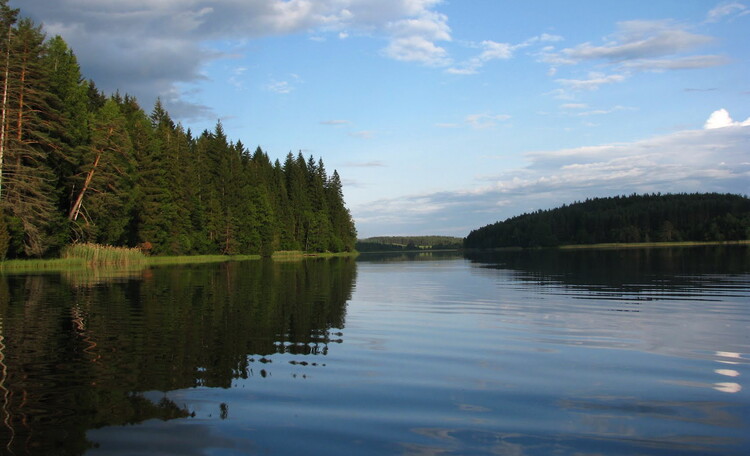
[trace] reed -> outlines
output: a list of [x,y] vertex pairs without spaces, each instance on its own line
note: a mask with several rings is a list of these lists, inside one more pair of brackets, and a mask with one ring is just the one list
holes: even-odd
[[96,266],[115,265],[119,266],[132,265],[145,265],[147,262],[147,257],[138,249],[134,248],[118,247],[88,243],[70,245],[63,250],[61,257],[63,259],[79,259],[84,261],[87,265]]

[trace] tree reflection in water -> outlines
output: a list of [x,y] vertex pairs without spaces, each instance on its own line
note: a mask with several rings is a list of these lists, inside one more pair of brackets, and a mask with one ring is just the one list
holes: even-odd
[[[293,262],[258,261],[156,268],[117,274],[57,274],[0,276],[0,393],[2,397],[0,424],[0,454],[81,454],[91,445],[86,439],[86,430],[107,426],[137,423],[154,417],[163,420],[189,416],[190,412],[165,396],[154,403],[141,393],[203,386],[229,388],[233,379],[252,376],[251,364],[268,362],[271,354],[285,353],[302,356],[326,355],[331,343],[341,342],[347,302],[351,297],[356,275],[355,261],[350,258]],[[229,405],[221,404],[220,417],[229,416]],[[270,363],[258,372],[269,376]]]

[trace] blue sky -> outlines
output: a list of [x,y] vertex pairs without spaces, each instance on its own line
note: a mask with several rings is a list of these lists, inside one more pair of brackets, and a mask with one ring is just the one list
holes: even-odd
[[43,24],[48,35],[60,34],[74,49],[85,75],[107,92],[117,90],[135,95],[147,112],[159,96],[174,118],[197,133],[221,121],[229,137],[252,148],[259,144],[272,158],[282,159],[289,151],[322,157],[330,173],[336,168],[344,180],[344,193],[361,235],[442,234],[465,236],[470,230],[517,214],[593,197],[635,193],[715,191],[749,194],[750,180],[750,2],[675,1],[631,2],[614,1],[396,0],[57,0],[10,0],[24,14]]

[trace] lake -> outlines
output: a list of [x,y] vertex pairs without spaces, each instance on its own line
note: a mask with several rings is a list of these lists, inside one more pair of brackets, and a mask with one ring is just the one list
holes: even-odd
[[750,248],[743,246],[609,250],[543,250],[475,254],[429,253],[295,261],[260,261],[150,268],[143,270],[0,275],[0,455],[281,455],[304,454],[347,455],[748,455],[750,451]]

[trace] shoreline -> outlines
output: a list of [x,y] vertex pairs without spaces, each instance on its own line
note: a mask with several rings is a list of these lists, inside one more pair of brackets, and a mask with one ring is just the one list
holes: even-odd
[[665,242],[614,243],[584,244],[570,244],[555,246],[544,247],[540,246],[536,247],[522,247],[518,246],[510,247],[498,247],[481,249],[477,248],[463,249],[463,251],[470,252],[495,251],[522,251],[545,250],[591,250],[650,248],[696,247],[699,246],[727,246],[750,245],[750,239],[746,240],[730,241],[687,241]]
[[750,240],[740,240],[738,241],[688,241],[666,242],[651,242],[629,243],[612,243],[590,244],[583,244],[579,245],[573,244],[563,245],[550,248],[555,248],[563,250],[588,249],[609,249],[632,248],[653,248],[676,247],[711,246],[740,245],[750,245]]
[[[112,269],[124,269],[132,265],[114,264],[92,265],[80,258],[53,258],[51,259],[17,259],[0,261],[0,274],[9,273],[58,272],[81,270]],[[146,257],[146,261],[141,265],[143,268],[176,265],[217,263],[243,261],[258,261],[264,259],[259,255],[187,255],[183,256],[160,256]],[[273,254],[270,259],[276,261],[300,261],[305,259],[356,256],[359,252],[321,253],[311,253],[299,251],[280,251]]]

